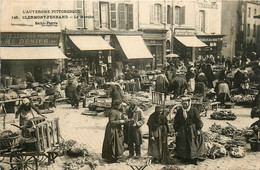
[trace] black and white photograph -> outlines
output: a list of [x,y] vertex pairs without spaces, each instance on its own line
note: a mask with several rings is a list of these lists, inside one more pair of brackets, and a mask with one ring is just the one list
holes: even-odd
[[0,0],[0,170],[217,170],[260,170],[260,0]]

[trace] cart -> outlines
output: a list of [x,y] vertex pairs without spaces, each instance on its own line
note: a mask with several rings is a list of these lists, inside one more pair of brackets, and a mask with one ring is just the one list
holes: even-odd
[[[54,162],[55,158],[58,156],[61,151],[61,142],[59,126],[59,120],[60,119],[56,118],[54,120],[50,121],[45,121],[40,123],[36,125],[35,129],[36,133],[36,137],[35,142],[31,143],[31,148],[35,148],[30,151],[25,150],[24,148],[18,147],[12,147],[5,150],[0,150],[0,162],[7,164],[9,164],[12,170],[37,170],[40,164],[44,162],[47,158],[48,162],[48,166],[51,162]],[[9,162],[8,160],[9,157]]]

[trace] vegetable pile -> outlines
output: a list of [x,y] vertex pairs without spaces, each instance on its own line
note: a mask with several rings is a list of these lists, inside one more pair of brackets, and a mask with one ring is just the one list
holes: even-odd
[[234,120],[238,117],[231,111],[223,110],[219,111],[216,111],[214,112],[210,115],[211,119],[220,120]]
[[66,170],[74,170],[79,169],[86,166],[87,164],[91,169],[95,169],[95,167],[99,164],[98,160],[94,159],[90,154],[87,149],[86,145],[80,144],[78,143],[74,140],[69,140],[65,142],[64,147],[64,152],[66,156],[67,156],[69,160],[68,160],[63,164],[63,168]]
[[205,143],[207,152],[206,152],[208,157],[212,159],[227,156],[229,153],[232,157],[237,158],[241,158],[245,156],[244,146],[246,145],[248,138],[253,135],[251,130],[245,129],[238,129],[234,126],[228,123],[228,126],[223,128],[222,129],[221,125],[214,124],[209,128],[211,132],[209,133],[204,132],[205,139]]

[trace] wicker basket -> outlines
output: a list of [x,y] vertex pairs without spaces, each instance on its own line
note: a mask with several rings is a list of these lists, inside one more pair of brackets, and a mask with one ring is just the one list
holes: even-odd
[[19,139],[20,135],[18,133],[16,136],[8,137],[0,139],[0,150],[8,149],[13,148],[19,145]]
[[256,141],[258,140],[256,138],[253,138],[249,139],[249,140],[251,148],[252,151],[256,152],[260,151],[260,140]]

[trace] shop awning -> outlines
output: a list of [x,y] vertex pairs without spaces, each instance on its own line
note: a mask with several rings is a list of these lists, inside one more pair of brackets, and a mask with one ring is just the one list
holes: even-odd
[[125,54],[128,59],[140,59],[153,58],[152,54],[151,54],[146,45],[142,37],[140,36],[125,36],[117,35],[117,38]]
[[83,51],[96,50],[114,50],[114,48],[109,45],[101,36],[94,35],[90,35],[78,36],[74,35],[76,36],[69,36],[69,37],[72,41],[79,49]]
[[67,58],[57,46],[53,47],[0,47],[0,54],[1,60],[37,60],[56,59],[67,59]]
[[206,47],[207,45],[200,40],[195,36],[175,36],[176,39],[180,42],[187,47]]

